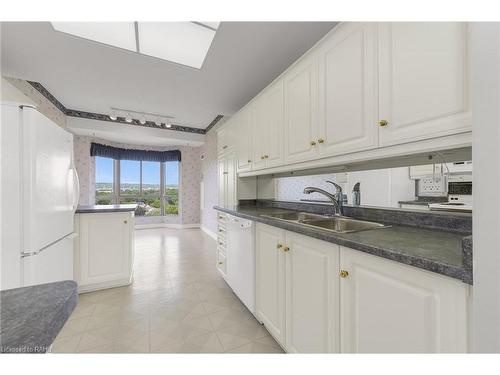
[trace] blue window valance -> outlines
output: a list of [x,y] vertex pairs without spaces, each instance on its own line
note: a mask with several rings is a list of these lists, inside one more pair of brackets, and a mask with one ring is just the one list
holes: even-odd
[[159,162],[176,161],[181,161],[181,154],[180,150],[156,151],[129,149],[119,148],[101,144],[92,142],[90,150],[90,155],[110,158],[118,160],[126,160],[149,161]]

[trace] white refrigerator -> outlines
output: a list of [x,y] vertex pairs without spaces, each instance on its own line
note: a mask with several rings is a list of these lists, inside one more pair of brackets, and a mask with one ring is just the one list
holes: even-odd
[[0,254],[1,268],[1,290],[56,281],[73,279],[73,233],[74,214],[78,205],[79,189],[78,176],[74,167],[73,148],[73,135],[63,129],[31,106],[14,103],[1,103],[1,250]]

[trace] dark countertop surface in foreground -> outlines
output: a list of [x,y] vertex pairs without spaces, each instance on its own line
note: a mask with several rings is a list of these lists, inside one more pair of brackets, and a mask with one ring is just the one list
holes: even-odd
[[116,212],[120,212],[135,211],[137,204],[121,204],[117,205],[79,205],[76,211],[77,214],[86,213],[99,213]]
[[295,232],[393,260],[461,280],[472,285],[472,269],[467,266],[472,252],[472,247],[468,242],[470,233],[461,233],[419,228],[420,227],[393,225],[387,228],[341,234],[304,226],[299,223],[289,222],[262,216],[268,214],[292,211],[281,208],[246,206],[226,208],[215,206],[216,210]]
[[73,280],[64,281],[1,291],[0,296],[1,305],[0,352],[5,353],[46,353],[52,343],[74,309],[78,301],[77,285]]

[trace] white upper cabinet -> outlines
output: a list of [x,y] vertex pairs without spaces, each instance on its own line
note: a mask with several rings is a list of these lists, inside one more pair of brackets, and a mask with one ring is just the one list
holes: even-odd
[[298,162],[308,160],[317,156],[318,150],[317,144],[318,106],[318,72],[317,55],[313,52],[305,56],[296,64],[289,69],[285,74],[283,78],[284,92],[284,121],[285,125],[284,138],[285,162],[290,163]]
[[340,246],[340,272],[347,271],[340,283],[340,312],[341,352],[346,353],[438,353],[447,352],[458,353],[467,351],[467,303],[468,287],[460,281],[368,254]]
[[234,150],[237,146],[237,138],[236,129],[237,125],[236,121],[232,118],[226,122],[221,128],[217,130],[217,145],[218,155],[222,155],[227,152]]
[[267,168],[283,164],[283,83],[280,79],[267,88],[255,101],[253,108],[253,115],[251,120],[253,131],[253,170],[258,169]]
[[384,23],[379,25],[379,119],[387,121],[387,125],[380,128],[380,146],[385,146],[469,131],[471,127],[468,93],[467,24],[463,23]]
[[248,106],[236,115],[237,116],[234,131],[235,129],[235,134],[237,157],[238,161],[237,166],[238,172],[250,171],[252,167],[252,130],[250,116],[252,115],[251,110]]
[[339,26],[334,33],[321,44],[318,49],[319,77],[319,129],[316,141],[318,145],[321,156],[331,156],[375,148],[378,146],[378,126],[377,57],[377,25],[373,23],[346,23]]

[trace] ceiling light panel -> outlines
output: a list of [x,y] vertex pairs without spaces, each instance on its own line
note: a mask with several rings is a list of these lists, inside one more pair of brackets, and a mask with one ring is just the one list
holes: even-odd
[[160,58],[199,69],[202,67],[204,61],[213,39],[215,35],[215,31],[191,22],[138,22],[139,45],[140,53]]
[[98,42],[109,45],[133,51],[136,51],[136,43],[134,22],[51,22],[55,30]]

